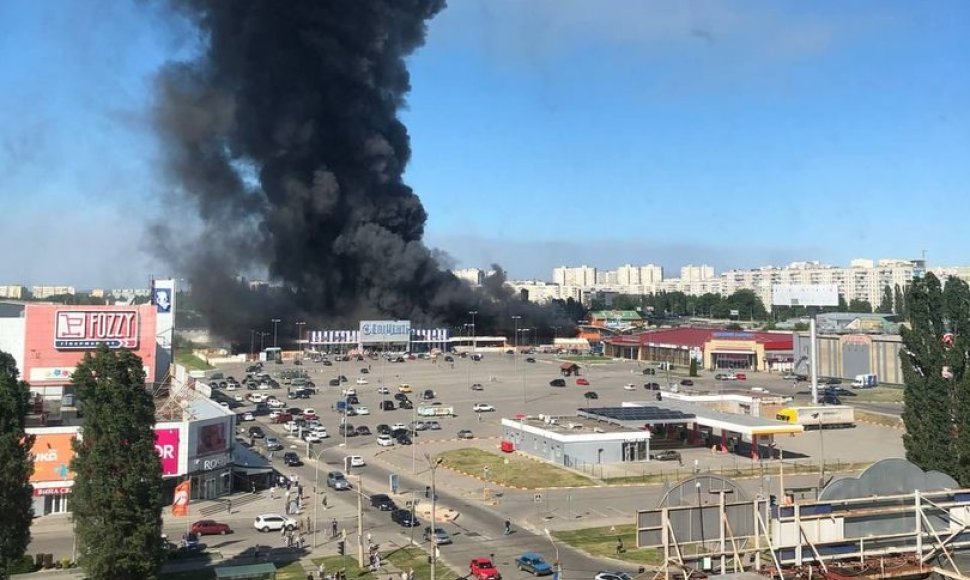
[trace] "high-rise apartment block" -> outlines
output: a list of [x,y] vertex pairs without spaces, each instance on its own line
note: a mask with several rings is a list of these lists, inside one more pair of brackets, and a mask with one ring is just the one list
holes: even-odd
[[27,296],[27,290],[25,286],[19,285],[2,285],[0,288],[0,298],[19,300],[25,299]]
[[53,296],[64,295],[74,295],[76,292],[74,287],[70,286],[33,286],[31,292],[33,298],[39,300],[43,300]]

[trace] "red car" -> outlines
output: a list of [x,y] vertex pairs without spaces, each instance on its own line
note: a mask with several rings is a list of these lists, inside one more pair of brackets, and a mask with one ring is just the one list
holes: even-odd
[[201,520],[193,523],[190,528],[190,531],[201,536],[202,535],[223,535],[233,533],[229,525],[224,523],[220,523],[213,520]]
[[734,377],[738,380],[746,380],[746,374],[742,373],[736,373]]
[[470,575],[479,580],[501,580],[501,575],[488,558],[475,558],[470,561],[469,570],[470,568]]
[[293,416],[289,413],[281,413],[275,417],[272,421],[273,423],[280,424],[285,423],[292,420]]
[[589,386],[589,381],[585,378],[576,378],[576,384],[578,385],[585,386]]

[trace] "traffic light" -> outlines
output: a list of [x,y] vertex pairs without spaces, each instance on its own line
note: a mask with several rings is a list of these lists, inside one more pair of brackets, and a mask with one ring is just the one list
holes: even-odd
[[341,540],[337,542],[337,550],[338,554],[342,556],[345,555],[345,541]]

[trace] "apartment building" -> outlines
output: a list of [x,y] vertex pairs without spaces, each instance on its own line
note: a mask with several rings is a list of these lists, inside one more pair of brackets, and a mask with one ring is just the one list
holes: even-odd
[[3,298],[17,300],[24,300],[27,296],[27,287],[20,285],[2,285],[0,288],[0,298]]
[[39,300],[47,299],[53,296],[62,295],[74,295],[76,292],[75,288],[71,286],[32,286],[31,293],[33,298]]
[[544,281],[532,280],[522,280],[518,281],[507,281],[505,286],[510,287],[517,295],[523,291],[527,293],[529,302],[546,303],[556,299],[566,300],[570,298],[576,301],[582,301],[584,293],[584,289],[577,286],[566,286]]
[[553,283],[562,286],[577,286],[581,288],[594,288],[597,284],[597,268],[583,265],[578,267],[573,267],[561,266],[553,270]]

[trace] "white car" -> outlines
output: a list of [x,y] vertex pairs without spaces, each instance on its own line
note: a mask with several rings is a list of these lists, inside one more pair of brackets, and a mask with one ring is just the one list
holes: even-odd
[[254,403],[262,403],[267,401],[267,395],[260,393],[253,393],[249,395],[249,400]]
[[362,377],[358,377],[355,381],[357,385],[367,385],[368,383],[367,379]]
[[636,389],[636,385],[634,384],[627,384],[622,387],[626,390],[631,391],[635,391]]
[[317,431],[311,431],[305,435],[305,441],[309,443],[317,443],[322,442],[323,438]]
[[260,383],[257,388],[259,390],[270,390],[271,386],[267,383]]
[[244,398],[242,394],[238,394],[238,393],[234,395],[233,399],[237,402],[243,402],[244,400]]
[[321,426],[317,426],[312,428],[312,432],[322,439],[330,437],[325,427]]
[[286,403],[282,401],[275,399],[271,399],[267,401],[269,407],[276,409],[281,409],[286,407]]
[[377,437],[377,444],[380,446],[394,446],[394,440],[390,435],[386,434],[382,434]]
[[390,428],[392,431],[399,430],[397,429],[405,430],[407,429],[407,425],[403,423],[398,422],[391,425],[390,424]]
[[494,412],[495,408],[491,405],[486,403],[476,403],[473,407],[473,412]]
[[228,383],[226,389],[228,391],[232,391],[237,390],[238,386],[236,383]]
[[345,466],[349,462],[349,467],[362,467],[366,465],[364,459],[360,456],[355,455],[353,456],[349,456],[345,457]]
[[355,388],[350,387],[348,388],[344,388],[341,392],[342,396],[346,396],[357,395],[357,392]]
[[254,415],[250,412],[246,412],[241,416],[241,420],[244,421],[254,421],[255,419]]
[[358,416],[359,415],[370,415],[370,412],[368,408],[363,406],[356,406],[354,408]]
[[256,517],[254,523],[254,527],[261,532],[277,531],[282,529],[293,530],[298,526],[297,522],[291,518],[276,514],[264,514]]
[[300,426],[297,422],[293,421],[287,421],[284,425],[284,430],[291,433],[295,433],[299,431]]
[[390,391],[386,386],[382,386],[377,389],[377,393],[379,394],[386,395],[390,393]]

